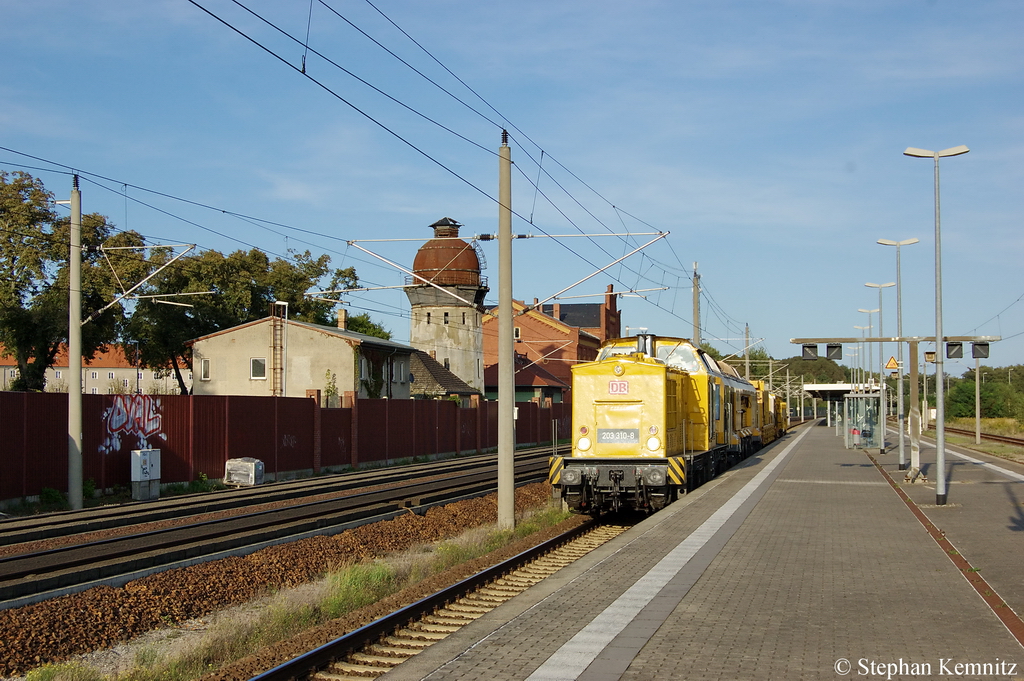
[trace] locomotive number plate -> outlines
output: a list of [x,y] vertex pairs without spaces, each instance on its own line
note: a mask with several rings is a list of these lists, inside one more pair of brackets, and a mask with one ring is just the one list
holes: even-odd
[[609,444],[620,443],[637,443],[639,440],[639,429],[611,429],[597,428],[597,442]]

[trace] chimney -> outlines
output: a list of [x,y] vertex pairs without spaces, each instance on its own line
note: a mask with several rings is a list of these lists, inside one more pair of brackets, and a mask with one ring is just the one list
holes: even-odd
[[337,314],[337,327],[342,330],[347,330],[347,311],[343,308],[339,308]]

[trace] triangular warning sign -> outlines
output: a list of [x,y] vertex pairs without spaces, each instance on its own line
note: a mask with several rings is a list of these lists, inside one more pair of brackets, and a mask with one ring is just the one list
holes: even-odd
[[885,370],[898,370],[899,366],[895,358],[891,356],[885,366]]

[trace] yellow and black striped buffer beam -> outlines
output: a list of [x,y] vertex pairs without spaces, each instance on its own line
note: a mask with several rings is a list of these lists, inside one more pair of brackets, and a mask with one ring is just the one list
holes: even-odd
[[556,456],[549,458],[549,473],[548,482],[552,485],[556,485],[560,483],[560,476],[564,466],[564,457]]
[[684,485],[686,481],[685,462],[684,457],[668,457],[668,476],[671,482],[677,485]]

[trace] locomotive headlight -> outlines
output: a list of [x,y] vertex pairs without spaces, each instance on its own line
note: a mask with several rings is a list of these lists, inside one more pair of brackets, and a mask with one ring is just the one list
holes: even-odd
[[564,468],[561,473],[561,483],[565,485],[580,485],[582,478],[581,469],[577,468]]
[[651,425],[648,430],[649,430],[649,434],[654,435],[658,434],[658,429],[657,425]]
[[623,366],[619,364],[616,364],[613,369],[613,371],[616,376],[620,376],[624,374],[625,370]]
[[577,441],[577,449],[581,451],[588,451],[590,448],[592,443],[589,437],[580,437]]
[[648,438],[646,445],[649,451],[658,451],[661,447],[661,442],[659,438],[651,436],[653,437]]

